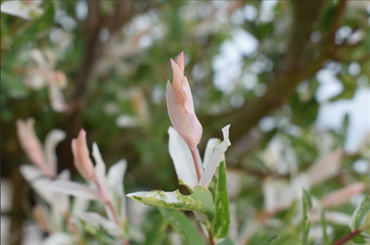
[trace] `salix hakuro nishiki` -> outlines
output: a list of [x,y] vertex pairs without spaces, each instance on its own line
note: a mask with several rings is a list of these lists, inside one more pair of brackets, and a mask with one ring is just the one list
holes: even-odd
[[[219,139],[213,138],[208,141],[203,160],[202,162],[197,146],[200,141],[202,134],[202,127],[195,114],[192,96],[189,84],[184,74],[184,54],[180,53],[177,64],[171,58],[171,63],[174,75],[173,83],[167,82],[167,93],[166,93],[168,112],[172,123],[174,127],[169,127],[168,131],[169,137],[169,152],[173,161],[177,176],[180,183],[186,186],[192,191],[194,191],[194,187],[199,186],[207,188],[220,163],[224,160],[224,153],[230,145],[229,136],[229,129],[230,125],[225,126],[222,130],[224,140],[221,142]],[[152,192],[135,192],[127,195],[132,198],[148,197],[155,196]],[[166,192],[167,202],[177,202],[177,192]]]
[[98,147],[94,141],[92,153],[95,161],[95,168],[89,156],[89,152],[86,141],[86,133],[82,128],[77,139],[72,139],[72,150],[74,157],[74,163],[78,171],[85,180],[89,182],[89,186],[75,182],[58,180],[52,184],[52,189],[69,195],[98,201],[104,204],[109,217],[117,226],[118,230],[124,226],[126,220],[125,205],[123,185],[123,179],[127,164],[125,160],[122,160],[113,165],[109,170],[108,174],[106,176],[106,166],[103,160]]
[[49,225],[47,231],[49,232],[56,231],[60,231],[62,225],[60,223],[61,221],[60,216],[69,217],[69,212],[70,202],[68,196],[56,192],[48,188],[55,179],[66,180],[66,181],[70,179],[70,174],[69,170],[63,170],[58,176],[57,171],[57,158],[55,152],[56,147],[65,137],[65,133],[58,129],[54,129],[47,134],[44,144],[44,148],[41,144],[34,131],[34,118],[29,118],[26,120],[17,119],[17,133],[20,144],[23,150],[31,162],[35,166],[24,164],[20,166],[20,171],[22,175],[40,197],[50,205],[51,210],[47,209],[47,205],[41,205],[38,203],[35,209],[35,215],[39,224],[42,226],[47,217]]
[[179,55],[177,63],[171,59],[171,64],[173,72],[173,83],[167,80],[167,87],[166,96],[168,112],[172,123],[178,133],[187,144],[191,152],[194,162],[198,181],[200,181],[202,169],[198,160],[199,159],[196,147],[199,143],[201,139],[203,129],[195,113],[193,100],[191,90],[187,79],[184,75],[184,57],[183,52]]
[[[196,185],[200,185],[204,187],[208,185],[220,162],[222,161],[224,153],[230,144],[228,136],[229,125],[223,128],[224,141],[221,143],[216,139],[211,139],[208,143],[203,165],[197,148],[202,136],[202,127],[195,113],[193,99],[189,83],[184,73],[185,66],[184,61],[184,55],[182,51],[178,57],[177,63],[171,59],[171,64],[173,72],[173,83],[167,80],[167,88],[166,95],[168,112],[172,123],[175,129],[171,128],[168,131],[170,137],[169,150],[175,166],[178,177],[184,184],[191,188]],[[221,144],[217,146],[218,142]]]

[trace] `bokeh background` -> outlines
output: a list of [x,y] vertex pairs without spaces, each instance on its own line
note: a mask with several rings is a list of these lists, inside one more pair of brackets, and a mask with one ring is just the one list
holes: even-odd
[[[59,170],[67,168],[78,178],[73,164],[70,143],[81,127],[87,131],[88,143],[97,142],[108,166],[123,158],[128,160],[128,172],[125,179],[125,191],[161,189],[168,191],[174,190],[178,184],[168,149],[167,129],[170,125],[165,99],[166,79],[173,79],[169,60],[184,51],[186,64],[185,73],[192,89],[197,115],[204,127],[204,135],[199,147],[202,153],[209,137],[222,137],[220,128],[231,123],[230,134],[231,146],[227,152],[227,165],[229,173],[230,197],[239,213],[237,222],[242,223],[258,211],[267,208],[265,183],[273,179],[285,184],[312,165],[316,160],[337,150],[344,149],[337,175],[310,190],[312,194],[320,197],[333,190],[357,181],[369,184],[370,134],[370,1],[264,1],[43,1],[33,6],[30,21],[15,15],[4,9],[2,0],[1,28],[1,244],[37,244],[40,235],[30,219],[33,193],[18,171],[20,165],[29,162],[20,147],[16,134],[16,119],[35,118],[35,131],[42,142],[50,129],[59,128],[67,132],[67,138],[57,148]],[[339,209],[350,214],[361,199],[361,194]],[[350,229],[340,225],[331,236],[339,238]],[[54,84],[48,83],[45,69],[58,78]],[[260,230],[260,238],[268,231]],[[19,2],[28,6],[29,1]]]

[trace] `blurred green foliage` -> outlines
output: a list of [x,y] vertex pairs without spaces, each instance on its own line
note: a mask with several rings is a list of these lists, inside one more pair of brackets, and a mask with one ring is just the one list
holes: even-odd
[[[270,5],[263,1],[204,2],[200,1],[137,1],[129,5],[132,16],[114,33],[108,32],[108,38],[103,37],[118,2],[101,0],[97,15],[102,21],[95,50],[88,50],[90,29],[87,16],[81,17],[79,11],[88,8],[86,1],[43,1],[44,14],[31,22],[1,12],[1,72],[2,176],[8,179],[13,170],[28,161],[22,153],[16,138],[15,123],[17,119],[36,118],[35,130],[41,142],[52,128],[60,128],[68,132],[72,107],[67,112],[57,113],[51,108],[47,87],[37,90],[28,87],[25,81],[36,64],[29,56],[31,49],[49,50],[57,57],[54,69],[65,72],[68,81],[63,93],[68,104],[72,103],[81,79],[79,75],[86,62],[83,58],[91,51],[97,56],[88,77],[86,89],[81,97],[84,102],[79,126],[86,129],[89,145],[94,141],[98,143],[108,166],[122,158],[127,159],[129,164],[125,187],[127,192],[139,189],[161,189],[165,191],[176,189],[177,181],[168,150],[168,139],[167,130],[170,125],[166,107],[165,96],[166,79],[173,79],[169,60],[184,50],[186,64],[185,73],[192,89],[197,114],[204,127],[204,135],[200,147],[201,153],[209,137],[220,136],[220,128],[235,119],[246,122],[254,118],[240,117],[250,101],[265,96],[279,76],[283,76],[289,83],[295,73],[302,77],[298,86],[292,85],[292,93],[285,102],[276,97],[268,98],[262,103],[275,108],[258,116],[259,123],[248,129],[256,135],[246,139],[244,130],[232,144],[242,144],[242,154],[227,153],[227,169],[237,174],[230,179],[236,181],[236,195],[231,197],[231,202],[236,205],[237,222],[240,226],[264,208],[263,184],[267,178],[275,178],[287,183],[299,173],[305,171],[319,158],[345,145],[348,138],[348,121],[343,120],[338,129],[332,128],[321,130],[316,126],[321,108],[327,104],[353,99],[359,89],[369,90],[369,48],[370,44],[369,25],[370,11],[366,1],[349,1],[340,19],[338,28],[345,26],[351,32],[342,38],[339,31],[334,30],[334,43],[326,44],[338,11],[338,1],[324,1],[318,10],[320,14],[317,20],[313,21],[313,31],[320,37],[316,41],[312,33],[303,44],[293,44],[305,47],[305,53],[286,71],[281,68],[285,62],[284,57],[293,52],[290,47],[297,5],[294,1],[281,1]],[[367,143],[356,151],[344,155],[339,175],[311,189],[311,194],[319,199],[329,192],[357,181],[369,184],[368,170],[364,173],[353,170],[353,163],[359,159],[365,159],[369,170],[369,147]],[[270,241],[275,245],[300,243],[301,228],[292,221],[299,207],[295,204],[291,209],[277,213],[277,218],[283,220],[283,224],[257,230],[250,239],[250,245],[262,244],[267,238],[279,234],[279,239]],[[307,66],[317,62],[317,58],[327,49],[334,50],[332,55],[316,68],[329,70],[337,63],[340,69],[333,75],[339,82],[342,89],[327,100],[318,100],[318,92],[326,82]],[[147,232],[147,241],[143,244],[169,244],[162,235],[168,224],[158,213],[149,213],[144,225]],[[249,39],[235,40],[235,30],[241,30],[254,38],[259,45],[250,54],[241,52],[251,44]],[[117,125],[121,115],[139,118],[142,112],[148,117],[147,121],[124,127]],[[337,240],[349,231],[348,227],[326,223],[335,230],[330,235],[331,241]],[[346,204],[332,209],[349,215],[355,210],[353,204]],[[228,70],[220,75],[215,66],[215,59],[223,61]],[[222,76],[226,88],[220,89],[215,82],[215,76]],[[100,234],[105,239],[101,231],[87,228],[85,232]],[[349,71],[354,61],[359,69],[358,73]],[[232,59],[239,56],[238,63],[227,64],[228,59]],[[150,243],[148,239],[155,234],[162,234],[155,237],[157,243]],[[66,154],[65,148],[58,147],[58,155]],[[60,161],[60,169],[72,166]],[[278,87],[281,94],[290,88]],[[266,118],[273,122],[263,127]],[[322,244],[316,242],[310,238],[308,244]],[[234,43],[232,48],[224,48],[229,43]],[[154,227],[148,226],[148,222],[157,223]],[[265,21],[263,15],[273,16]],[[349,121],[362,120],[346,117]],[[175,230],[182,229],[171,223]]]

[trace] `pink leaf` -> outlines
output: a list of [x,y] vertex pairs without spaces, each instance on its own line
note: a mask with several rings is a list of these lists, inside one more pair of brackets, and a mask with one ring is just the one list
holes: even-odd
[[332,177],[338,173],[340,164],[340,160],[343,154],[343,153],[341,149],[339,149],[320,159],[309,168],[306,172],[308,176],[308,179],[310,183],[309,186],[311,187],[321,183]]
[[187,114],[184,108],[176,96],[174,91],[170,82],[168,80],[167,85],[167,89],[166,93],[167,105],[168,110],[171,121],[176,130],[179,134],[185,141],[189,147],[189,148],[193,148],[196,146],[196,142],[190,122],[189,122]]
[[35,134],[33,127],[34,127],[34,118],[29,118],[25,122],[21,120],[17,120],[17,134],[22,148],[32,163],[37,166],[42,170],[43,174],[47,176],[54,177],[56,172],[47,164],[43,150],[41,144],[39,140]]
[[339,205],[348,202],[351,198],[353,196],[362,192],[366,189],[366,185],[363,183],[354,183],[338,190],[332,192],[324,196],[322,200],[322,205],[326,207],[338,206]]
[[86,180],[95,182],[96,180],[96,176],[93,164],[89,156],[89,152],[86,141],[86,131],[82,129],[81,130],[76,141],[74,139],[72,142],[72,150],[74,154],[75,158],[75,164],[77,169],[80,173],[85,179]]

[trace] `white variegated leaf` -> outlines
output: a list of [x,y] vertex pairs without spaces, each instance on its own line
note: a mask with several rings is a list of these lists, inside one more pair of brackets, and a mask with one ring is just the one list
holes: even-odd
[[205,151],[204,155],[203,168],[205,169],[213,152],[217,146],[221,143],[221,140],[216,138],[212,138],[208,140]]
[[72,214],[83,212],[84,212],[88,209],[90,201],[89,199],[79,197],[75,197],[73,200],[72,209]]
[[57,181],[52,182],[50,188],[54,191],[55,191],[70,195],[87,199],[92,200],[103,202],[103,199],[99,192],[86,185],[70,181],[61,180],[57,180]]
[[58,112],[62,112],[66,111],[68,107],[65,101],[62,91],[61,87],[54,81],[50,82],[49,83],[49,88],[48,93],[51,104],[52,107],[54,111]]
[[48,133],[45,139],[44,145],[44,149],[46,161],[47,163],[50,167],[56,174],[57,171],[57,157],[55,151],[56,151],[56,147],[59,143],[65,139],[66,135],[63,131],[58,129],[54,129]]
[[110,220],[104,217],[97,213],[89,212],[84,212],[80,213],[76,213],[75,215],[80,219],[88,223],[97,228],[102,227],[111,235],[121,237],[123,236],[123,232],[119,226]]
[[53,233],[47,237],[42,241],[41,245],[69,245],[78,244],[77,242],[72,235],[64,232],[55,232],[57,233]]
[[220,163],[224,158],[224,154],[227,149],[231,144],[229,140],[229,131],[230,125],[228,125],[223,128],[222,129],[224,139],[215,149],[209,159],[205,166],[207,166],[204,171],[201,178],[200,183],[201,186],[206,187],[208,186]]
[[53,192],[47,187],[50,185],[51,181],[48,177],[44,176],[44,175],[40,168],[37,167],[32,165],[21,165],[19,169],[22,175],[35,191],[36,193],[49,203],[52,204],[53,202]]
[[[64,214],[69,210],[70,203],[68,195],[62,194],[58,192],[53,191],[52,195],[53,197],[52,202],[52,206],[56,208],[59,211]],[[69,170],[65,169],[59,174],[58,179],[68,181],[70,180],[70,174]]]
[[94,141],[92,149],[92,154],[95,160],[96,165],[95,168],[95,172],[97,179],[98,182],[100,186],[100,192],[104,200],[108,200],[109,198],[109,193],[107,180],[106,175],[106,166],[103,160],[100,152],[98,147],[96,143]]
[[196,172],[193,159],[190,151],[186,143],[176,131],[173,127],[169,127],[168,131],[169,137],[169,152],[173,161],[177,176],[180,183],[185,185],[192,189],[198,184]]
[[42,15],[45,11],[38,6],[43,2],[41,1],[32,1],[27,5],[21,1],[4,1],[1,5],[1,12],[22,18],[26,20],[31,20],[38,16]]
[[127,196],[138,202],[143,203],[150,206],[167,208],[185,210],[196,211],[206,215],[211,221],[214,216],[215,209],[211,192],[208,190],[200,186],[195,186],[193,193],[190,195],[183,195],[177,190],[172,192],[156,191],[146,192],[146,191],[127,194]]
[[126,219],[126,214],[125,195],[123,185],[124,176],[126,171],[127,165],[127,164],[126,160],[122,159],[109,168],[108,174],[107,175],[111,198],[115,207],[115,209],[119,211],[118,214],[120,218],[120,220],[122,220]]

